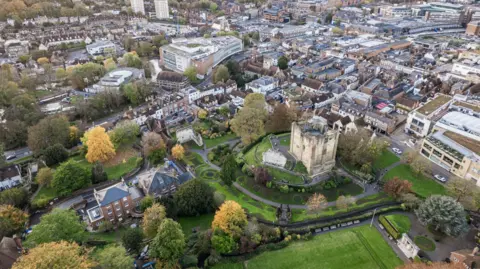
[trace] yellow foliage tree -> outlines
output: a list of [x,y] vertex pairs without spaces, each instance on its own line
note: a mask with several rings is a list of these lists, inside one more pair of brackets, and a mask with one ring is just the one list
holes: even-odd
[[162,221],[165,219],[166,215],[165,207],[159,204],[155,203],[153,205],[145,210],[143,219],[142,224],[142,228],[144,233],[147,238],[154,238],[157,233],[159,227]]
[[75,126],[70,126],[69,129],[69,141],[71,145],[78,142],[79,136],[79,129]]
[[42,57],[37,59],[37,63],[41,65],[49,63],[49,59],[45,57]]
[[40,245],[32,249],[30,249],[28,255],[22,255],[13,265],[12,269],[40,269],[63,268],[67,268],[86,269],[93,268],[95,264],[88,259],[88,257],[76,243],[69,243],[65,241],[58,242],[53,242]]
[[198,118],[203,119],[205,119],[207,116],[208,112],[206,110],[202,109],[200,110],[199,110],[198,114]]
[[212,228],[215,229],[217,228],[232,236],[240,236],[247,224],[247,217],[245,212],[243,208],[239,204],[234,201],[228,200],[223,203],[217,211],[214,217],[212,224]]
[[88,151],[86,155],[87,162],[93,163],[97,161],[102,162],[108,161],[110,159],[115,155],[115,150],[110,138],[103,127],[97,126],[91,130],[86,134],[87,138],[86,144],[88,148]]
[[[20,230],[21,230],[28,218],[28,215],[23,211],[11,205],[0,205],[0,222],[2,229],[4,229],[5,230],[1,232],[7,232],[7,234],[14,233]],[[8,225],[3,225],[6,224]]]
[[175,159],[179,160],[183,159],[185,154],[185,150],[183,146],[179,144],[176,144],[172,149],[172,154]]

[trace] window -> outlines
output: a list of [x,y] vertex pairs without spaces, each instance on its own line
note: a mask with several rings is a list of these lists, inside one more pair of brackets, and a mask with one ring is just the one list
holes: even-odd
[[116,206],[116,210],[118,211],[122,208],[120,206]]
[[125,197],[124,196],[123,201],[127,201],[128,199],[128,197]]
[[129,207],[129,203],[128,202],[124,204],[125,207]]
[[427,157],[431,156],[429,155],[431,154],[424,149],[422,149],[422,154],[426,156]]
[[117,201],[113,204],[116,205],[120,204],[119,203],[119,201]]
[[107,211],[109,216],[110,215],[112,214],[112,211],[109,207]]

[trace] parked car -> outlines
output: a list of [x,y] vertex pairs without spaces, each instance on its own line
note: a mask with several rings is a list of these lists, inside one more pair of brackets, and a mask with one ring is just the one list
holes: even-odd
[[14,154],[12,155],[8,155],[6,158],[6,160],[12,160],[16,158],[16,155]]
[[402,154],[402,151],[400,149],[396,148],[392,148],[392,151],[397,154],[400,155]]
[[447,181],[446,177],[443,176],[438,174],[436,174],[435,173],[434,178],[443,183],[445,183]]

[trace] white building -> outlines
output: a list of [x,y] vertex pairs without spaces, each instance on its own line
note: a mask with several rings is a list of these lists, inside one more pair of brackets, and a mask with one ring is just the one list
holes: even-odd
[[255,93],[261,93],[265,95],[267,92],[272,90],[278,87],[278,80],[272,77],[268,76],[264,76],[264,77],[259,78],[246,84],[246,90],[250,89]]
[[142,0],[131,0],[130,3],[131,3],[131,7],[134,13],[140,13],[145,14],[144,1]]
[[14,187],[20,185],[22,182],[22,180],[20,172],[18,165],[11,165],[0,169],[0,191]]
[[405,126],[405,133],[413,134],[419,137],[424,137],[428,135],[432,129],[436,121],[438,121],[448,110],[448,108],[453,99],[449,96],[440,94],[433,99],[428,102],[422,106],[410,112],[407,119]]
[[168,19],[169,17],[169,11],[168,0],[154,0],[155,10],[156,18],[161,19]]
[[94,43],[86,46],[86,49],[89,54],[93,56],[98,55],[114,55],[116,52],[116,47],[114,43],[110,41],[98,41]]
[[95,93],[102,92],[108,90],[119,90],[122,85],[134,80],[144,79],[144,71],[139,69],[133,68],[124,68],[118,68],[110,72],[100,79],[98,83],[94,85],[90,88],[85,89],[86,92]]

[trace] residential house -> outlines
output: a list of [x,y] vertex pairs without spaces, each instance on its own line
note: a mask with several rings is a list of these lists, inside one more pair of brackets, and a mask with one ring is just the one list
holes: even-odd
[[397,121],[396,118],[392,118],[388,117],[385,115],[378,114],[374,112],[370,111],[366,111],[364,119],[367,124],[371,126],[371,128],[382,133],[389,134],[391,134],[395,129]]
[[0,191],[7,189],[8,189],[21,185],[22,181],[21,172],[20,173],[20,168],[18,165],[14,164],[13,165],[9,165],[0,169]]
[[152,169],[137,176],[139,180],[139,186],[142,190],[145,195],[151,195],[155,197],[160,197],[169,195],[173,193],[177,190],[179,186],[193,178],[192,174],[189,172],[185,172],[179,175],[172,170],[164,170]]
[[301,88],[309,92],[315,92],[320,90],[323,85],[323,82],[319,80],[308,78],[306,78],[302,83]]
[[278,87],[278,80],[273,77],[267,76],[265,76],[250,82],[246,84],[246,90],[251,90],[255,93],[261,93],[265,95],[267,92],[272,90]]
[[466,269],[472,269],[477,267],[480,262],[480,255],[479,257],[477,253],[478,251],[478,247],[477,247],[472,250],[468,249],[464,249],[450,252],[450,261],[453,263],[459,263]]

